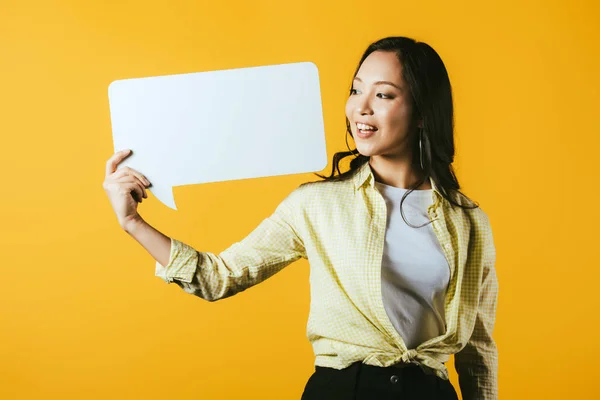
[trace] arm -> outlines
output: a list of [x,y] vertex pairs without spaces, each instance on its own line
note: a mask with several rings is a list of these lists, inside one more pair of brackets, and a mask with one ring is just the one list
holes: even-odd
[[498,351],[494,340],[492,336],[495,320],[498,295],[498,285],[495,267],[495,250],[491,230],[489,230],[484,250],[484,259],[482,285],[479,297],[479,304],[474,329],[471,337],[466,346],[459,352],[455,354],[455,367],[459,376],[459,383],[463,400],[497,400]]
[[150,225],[140,217],[138,217],[129,221],[123,225],[123,229],[148,251],[159,263],[165,264],[169,261],[169,257],[171,249],[171,239]]
[[156,274],[168,283],[174,282],[187,292],[210,301],[214,301],[231,296],[263,281],[272,276],[294,261],[302,257],[306,258],[304,244],[297,231],[296,216],[300,209],[298,205],[298,188],[281,202],[271,216],[265,219],[247,236],[240,241],[235,243],[219,254],[198,251],[184,243],[171,238],[169,258],[164,264],[157,257]]

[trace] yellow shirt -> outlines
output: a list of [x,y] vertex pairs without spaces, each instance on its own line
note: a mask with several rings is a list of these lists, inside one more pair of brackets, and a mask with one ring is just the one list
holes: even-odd
[[[272,215],[265,219],[247,236],[219,254],[198,251],[172,238],[169,264],[164,267],[156,263],[156,275],[169,283],[174,282],[186,291],[209,301],[214,301],[231,296],[263,281],[298,259],[307,258],[310,265],[311,304],[306,333],[316,357],[314,365],[342,369],[357,361],[371,365],[385,367],[399,363],[414,362],[445,380],[449,379],[445,363],[454,354],[463,400],[491,400],[497,398],[497,350],[492,334],[495,318],[498,286],[495,268],[495,248],[488,216],[479,208],[469,210],[454,206],[440,195],[435,184],[431,179],[433,202],[427,211],[432,221],[432,226],[450,267],[450,278],[445,303],[446,333],[426,341],[413,349],[407,349],[403,340],[391,323],[384,308],[381,289],[381,264],[384,245],[387,214],[385,201],[374,185],[374,176],[368,161],[349,180],[306,182],[290,193],[278,206]],[[456,195],[455,200],[460,204],[468,204],[464,198]]]

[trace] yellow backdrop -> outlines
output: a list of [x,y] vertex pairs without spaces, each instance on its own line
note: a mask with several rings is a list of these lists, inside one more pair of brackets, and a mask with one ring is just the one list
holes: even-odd
[[[600,320],[596,283],[600,278],[596,243],[599,218],[597,179],[600,27],[598,2],[592,1],[449,1],[217,1],[0,1],[0,131],[1,135],[0,230],[0,399],[297,399],[313,369],[313,353],[304,333],[309,305],[308,262],[299,261],[260,285],[222,302],[208,303],[154,277],[154,260],[118,226],[102,187],[105,162],[113,152],[107,90],[111,80],[303,61],[315,61],[320,73],[329,158],[344,147],[344,105],[351,76],[361,53],[370,42],[387,35],[406,35],[428,42],[440,53],[450,73],[456,102],[457,174],[464,189],[490,216],[495,237],[500,294],[495,336],[500,350],[500,399],[592,399],[598,392],[600,346],[596,338]],[[161,231],[206,251],[219,252],[254,229],[293,188],[315,176],[306,174],[175,188],[179,212],[168,209],[151,196],[141,206],[140,213]],[[456,372],[451,368],[452,383],[458,388]]]

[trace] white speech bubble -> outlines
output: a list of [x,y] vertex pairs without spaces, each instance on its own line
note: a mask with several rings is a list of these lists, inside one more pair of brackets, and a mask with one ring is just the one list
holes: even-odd
[[169,207],[176,209],[172,188],[176,186],[222,181],[321,171],[328,166],[318,71],[313,62],[287,64],[120,80],[111,83],[108,90],[114,150],[132,149],[134,153],[121,163],[119,167],[128,166],[143,173],[152,184],[150,190],[156,198]]

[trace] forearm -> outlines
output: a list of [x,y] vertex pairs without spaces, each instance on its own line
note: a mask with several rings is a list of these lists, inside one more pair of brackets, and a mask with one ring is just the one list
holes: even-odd
[[123,225],[123,229],[139,243],[144,247],[153,258],[163,266],[166,266],[169,262],[171,246],[171,239],[153,227],[141,218],[138,218]]

